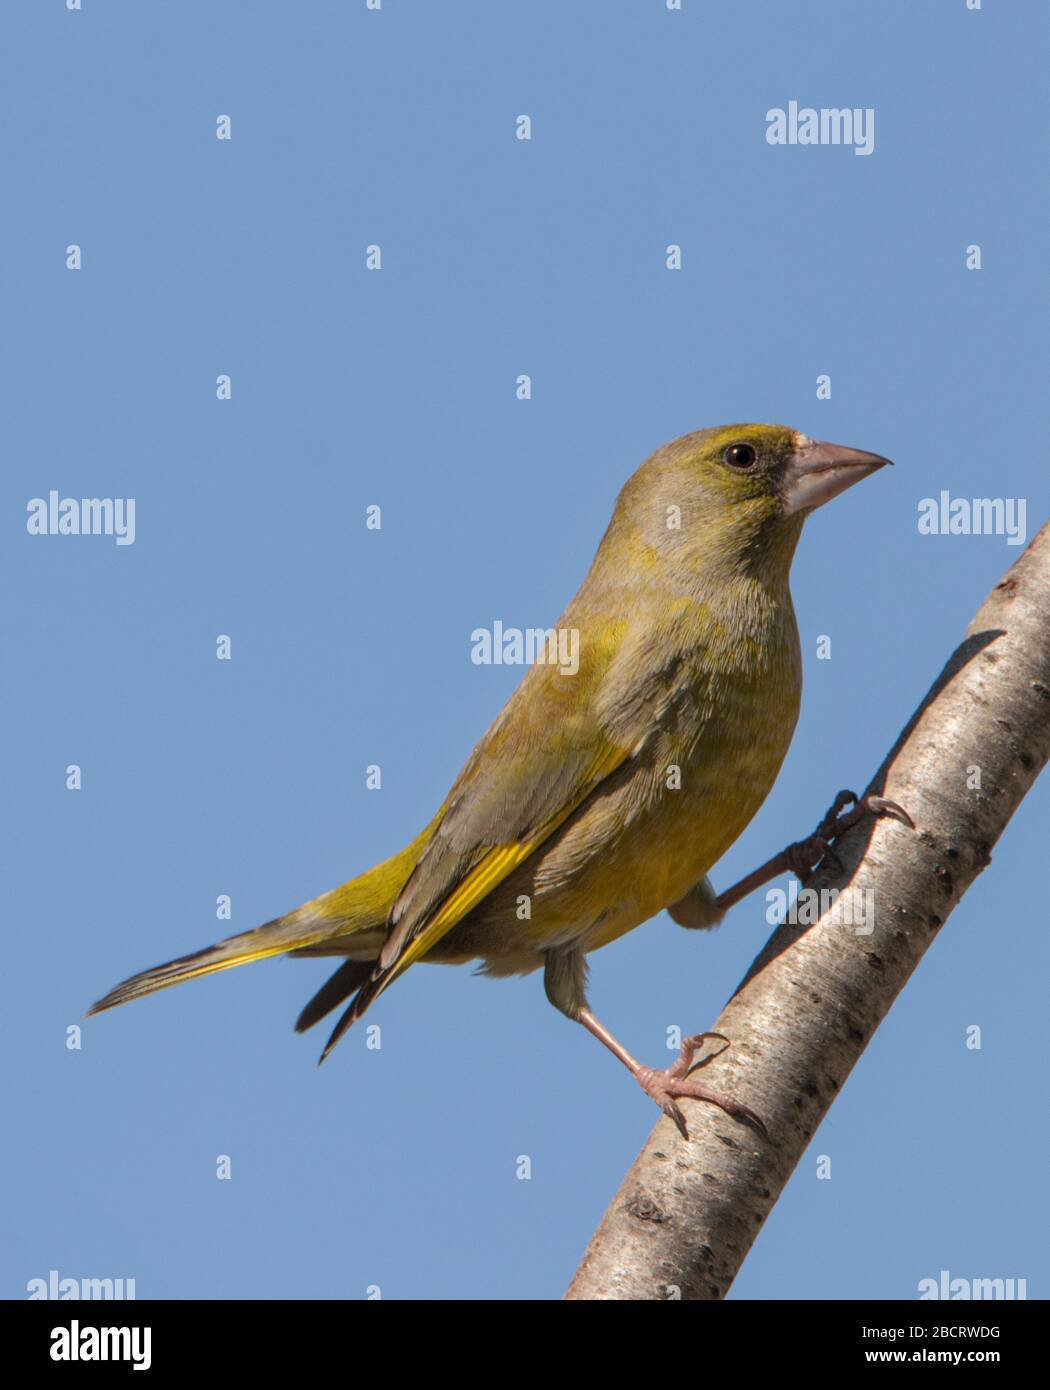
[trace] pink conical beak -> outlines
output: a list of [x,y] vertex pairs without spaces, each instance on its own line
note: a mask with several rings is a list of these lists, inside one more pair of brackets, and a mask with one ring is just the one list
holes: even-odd
[[787,461],[780,485],[780,492],[785,516],[819,507],[891,461],[883,456],[826,442],[806,440]]

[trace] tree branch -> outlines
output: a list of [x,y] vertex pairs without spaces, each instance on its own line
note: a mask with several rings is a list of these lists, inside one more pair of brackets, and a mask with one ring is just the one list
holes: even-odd
[[771,1137],[769,1143],[712,1107],[685,1100],[692,1140],[682,1141],[670,1120],[661,1118],[602,1220],[566,1296],[570,1299],[720,1299],[725,1295],[753,1241],[829,1107],[896,997],[960,898],[990,860],[991,850],[1050,755],[1050,522],[985,600],[960,644],[866,790],[898,801],[913,816],[915,831],[888,819],[856,825],[837,846],[840,866],[821,865],[808,887],[870,891],[874,929],[869,935],[842,923],[842,906],[824,912],[812,927],[785,924],[777,929],[713,1027],[733,1040],[733,1047],[703,1072],[703,1080],[748,1105],[762,1117]]

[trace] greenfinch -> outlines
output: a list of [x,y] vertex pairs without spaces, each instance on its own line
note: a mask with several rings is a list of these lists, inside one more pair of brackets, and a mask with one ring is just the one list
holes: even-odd
[[663,910],[687,928],[713,926],[726,909],[706,876],[762,806],[785,757],[799,714],[802,666],[788,573],[806,516],[889,461],[882,456],[815,441],[785,426],[749,424],[699,430],[659,448],[625,484],[588,574],[551,635],[548,652],[558,651],[557,634],[573,634],[576,661],[536,660],[475,748],[432,821],[407,847],[372,869],[261,927],[129,978],[94,1005],[92,1014],[189,979],[280,954],[341,957],[342,964],[303,1010],[295,1026],[302,1031],[348,1000],[321,1060],[357,1018],[412,964],[480,961],[483,974],[507,977],[543,969],[546,994],[555,1007],[590,1030],[625,1064],[645,1090],[686,1133],[677,1098],[695,1097],[760,1126],[747,1107],[702,1086],[687,1074],[705,1033],[687,1039],[680,1060],[664,1071],[642,1066],[593,1015],[586,997],[586,957]]

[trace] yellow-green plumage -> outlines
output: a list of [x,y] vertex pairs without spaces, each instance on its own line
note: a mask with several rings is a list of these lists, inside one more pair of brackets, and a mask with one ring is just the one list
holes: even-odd
[[[787,578],[807,511],[849,483],[833,482],[820,447],[785,426],[736,425],[685,436],[659,450],[627,481],[586,580],[556,626],[579,632],[579,668],[572,676],[555,665],[534,664],[475,749],[431,825],[399,855],[271,924],[127,981],[95,1006],[103,1009],[184,979],[277,953],[347,956],[347,962],[299,1019],[305,1027],[351,994],[356,994],[332,1041],[411,963],[479,961],[489,975],[523,973],[545,966],[548,995],[574,1017],[584,1004],[582,955],[612,941],[666,907],[685,925],[705,925],[718,919],[705,875],[749,823],[772,786],[796,726],[802,682],[799,643]],[[877,458],[840,450],[835,457]]]

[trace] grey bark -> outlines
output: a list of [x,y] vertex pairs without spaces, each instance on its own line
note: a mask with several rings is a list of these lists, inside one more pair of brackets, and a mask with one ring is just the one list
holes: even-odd
[[822,865],[807,887],[872,890],[875,930],[867,936],[842,923],[842,904],[808,927],[784,925],[776,930],[713,1027],[734,1044],[697,1077],[750,1106],[766,1122],[770,1143],[711,1106],[684,1100],[692,1140],[684,1142],[668,1119],[661,1118],[603,1218],[566,1295],[567,1299],[719,1299],[724,1297],[759,1231],[827,1111],[897,995],[975,877],[989,864],[994,845],[1050,755],[1050,528],[1048,522],[984,602],[957,648],[866,790],[902,804],[916,822],[914,831],[891,819],[864,820],[838,843],[841,870]]

